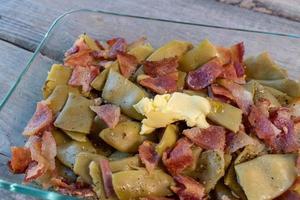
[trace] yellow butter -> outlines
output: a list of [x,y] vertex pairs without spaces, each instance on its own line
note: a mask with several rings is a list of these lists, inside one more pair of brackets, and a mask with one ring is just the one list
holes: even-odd
[[167,125],[177,121],[184,120],[186,121],[187,125],[191,127],[196,126],[203,128],[210,127],[206,120],[206,116],[210,111],[211,107],[209,101],[205,98],[200,96],[192,95],[188,95],[184,93],[176,92],[172,94],[157,95],[152,99],[146,97],[140,100],[134,107],[136,111],[145,116],[146,118],[142,120],[141,134],[145,134],[153,132],[157,128],[166,127]]

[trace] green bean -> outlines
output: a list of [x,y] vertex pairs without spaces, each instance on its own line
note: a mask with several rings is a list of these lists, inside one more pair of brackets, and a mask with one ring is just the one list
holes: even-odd
[[219,181],[216,186],[214,192],[214,194],[215,198],[213,199],[220,200],[226,200],[224,199],[231,200],[237,200],[239,199],[235,197],[230,190],[230,189],[227,188],[223,183]]
[[102,91],[108,76],[110,70],[116,71],[119,72],[119,66],[117,61],[116,61],[114,62],[110,65],[110,66],[105,69],[92,81],[91,86],[95,89],[99,91]]
[[65,144],[57,146],[57,157],[64,165],[70,167],[68,168],[73,168],[75,161],[75,157],[78,153],[83,152],[84,152],[96,153],[96,149],[93,146],[89,141],[85,142],[82,142],[72,141]]
[[289,79],[282,79],[278,80],[256,80],[263,85],[271,87],[276,89],[292,97],[300,97],[300,83],[297,81]]
[[73,87],[65,85],[57,85],[53,91],[48,97],[46,100],[46,101],[53,113],[53,114],[57,114],[62,109],[65,104],[65,103],[67,100],[69,92],[73,93],[78,94],[80,93],[78,88]]
[[81,152],[76,155],[74,166],[73,169],[75,174],[79,175],[86,183],[92,184],[92,180],[91,177],[89,173],[89,165],[92,161],[96,161],[94,162],[98,163],[103,159],[107,159],[105,156],[93,153],[85,152]]
[[89,165],[89,174],[92,179],[93,186],[93,190],[94,190],[98,198],[102,200],[118,200],[117,197],[112,197],[106,198],[105,193],[104,185],[102,177],[102,174],[98,163],[94,161],[91,161]]
[[165,44],[158,49],[146,59],[149,61],[157,61],[161,60],[165,58],[175,57],[175,56],[179,58],[180,59],[188,50],[192,48],[192,44],[188,42],[185,41],[173,40]]
[[79,142],[86,142],[87,140],[87,139],[86,135],[78,132],[68,131],[65,130],[64,132],[72,139]]
[[179,69],[185,72],[188,72],[194,70],[198,67],[204,64],[210,60],[211,59],[217,56],[217,50],[213,44],[208,40],[206,39],[207,40],[203,40],[200,44],[189,51],[180,59],[180,65]]
[[71,77],[72,69],[59,64],[53,64],[49,72],[46,80],[43,87],[43,97],[46,98],[50,95],[57,85],[66,85]]
[[124,158],[127,158],[132,156],[132,154],[118,151],[113,152],[109,157],[109,160],[112,161],[120,160]]
[[290,154],[268,154],[256,158],[250,161],[235,165],[235,169],[237,176],[238,181],[244,190],[248,200],[253,200],[272,199],[277,197],[287,190],[292,185],[295,180],[297,176],[295,165],[296,159],[296,155]]
[[141,136],[139,133],[141,128],[141,124],[137,122],[129,121],[128,122],[124,122],[120,123],[114,128],[113,129],[109,128],[102,130],[99,135],[105,142],[113,147],[118,150],[118,151],[131,153],[132,152],[136,152],[140,144],[144,141],[146,136]]
[[255,57],[251,57],[245,60],[246,70],[246,72],[247,78],[263,80],[271,80],[282,79],[287,78],[287,72],[274,62],[270,56],[267,52],[265,52]]
[[179,131],[178,127],[175,125],[171,124],[167,126],[159,143],[156,147],[156,151],[161,157],[163,153],[163,152],[169,148],[172,148],[175,144],[177,140]]
[[292,98],[285,93],[282,92],[274,88],[268,86],[264,86],[264,88],[272,94],[278,101],[281,105],[285,106],[289,104],[292,100]]
[[62,177],[66,180],[70,182],[75,182],[77,177],[76,175],[73,171],[73,170],[68,167],[67,167],[57,159],[55,161],[55,170],[58,176]]
[[[210,100],[212,108],[210,113],[208,114],[208,118],[217,124],[218,124],[234,132],[237,132],[241,123],[242,117],[242,111],[239,109],[229,104],[213,100]],[[230,116],[230,120],[228,120],[228,116]]]
[[57,146],[60,146],[70,142],[71,141],[70,138],[67,137],[62,131],[55,129],[53,131],[52,129],[52,134],[55,140]]
[[118,172],[113,174],[112,180],[113,182],[113,186],[117,196],[121,200],[137,200],[141,197],[155,196],[158,197],[170,196],[173,193],[170,191],[170,187],[175,185],[174,181],[171,176],[170,176],[161,170],[154,170],[150,173],[145,169],[140,169],[138,170],[131,170]]
[[178,71],[178,75],[177,86],[178,90],[183,90],[183,89],[185,85],[185,80],[187,73],[186,72]]
[[225,168],[224,153],[220,151],[216,150],[207,150],[203,152],[202,152],[198,161],[193,177],[200,181],[204,186],[205,187],[205,191],[208,193],[214,188],[218,181],[220,179],[224,176],[225,172]]
[[203,97],[208,97],[207,92],[205,91],[199,91],[187,90],[183,90],[183,93],[190,95],[195,95]]
[[103,99],[107,101],[116,105],[120,106],[123,113],[134,119],[140,120],[144,117],[136,111],[133,107],[136,103],[137,103],[143,98],[148,96],[146,92],[141,88],[136,85],[118,73],[113,71],[110,71],[106,82],[103,90],[102,95]]
[[64,130],[78,132],[88,134],[90,131],[93,121],[95,115],[93,111],[88,107],[92,105],[93,105],[93,101],[86,98],[80,95],[72,93],[70,93],[67,101],[63,109],[55,120],[54,125],[55,126]]
[[138,156],[134,156],[130,157],[124,158],[118,160],[110,161],[110,167],[112,172],[115,173],[117,172],[130,170],[137,169],[142,167],[142,165],[140,161]]

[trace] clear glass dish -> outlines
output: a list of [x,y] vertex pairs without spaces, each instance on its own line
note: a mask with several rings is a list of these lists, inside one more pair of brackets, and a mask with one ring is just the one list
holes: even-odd
[[10,146],[19,146],[24,144],[25,139],[21,134],[23,129],[35,110],[35,106],[37,101],[41,100],[41,88],[52,63],[62,62],[63,54],[72,44],[77,37],[84,32],[100,40],[104,40],[113,37],[118,36],[126,38],[128,41],[132,41],[142,36],[147,36],[152,45],[157,47],[171,39],[179,39],[191,41],[195,44],[205,38],[210,39],[213,43],[227,46],[244,40],[246,51],[246,55],[255,55],[263,51],[267,51],[283,66],[287,68],[291,77],[296,79],[300,74],[300,35],[292,35],[281,33],[274,33],[249,30],[244,30],[219,26],[212,26],[208,25],[140,17],[100,11],[82,10],[79,10],[66,13],[57,19],[50,28],[27,65],[25,69],[0,105],[0,188],[4,188],[9,190],[34,196],[39,198],[56,200],[61,199],[71,199],[71,197],[67,197],[51,191],[41,190],[35,185],[22,185],[23,176],[11,174],[7,167],[7,162],[10,155]]

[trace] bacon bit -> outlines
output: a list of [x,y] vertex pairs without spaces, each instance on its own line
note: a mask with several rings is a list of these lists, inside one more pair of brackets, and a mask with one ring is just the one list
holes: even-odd
[[222,47],[217,47],[218,57],[221,60],[222,64],[222,65],[226,65],[230,63],[231,61],[231,53],[230,49]]
[[250,108],[252,104],[253,106],[253,98],[252,94],[248,91],[242,86],[233,82],[233,81],[225,79],[221,79],[219,82],[219,84],[226,88],[226,89],[230,91],[235,100],[237,104],[242,110],[245,114],[248,114]]
[[108,160],[103,159],[101,160],[100,161],[100,165],[102,176],[103,182],[106,198],[108,198],[114,195],[115,194],[112,182],[112,173],[109,164]]
[[83,38],[79,38],[79,40],[78,38],[70,49],[66,51],[65,56],[66,57],[67,57],[80,51],[83,50],[89,49],[89,48],[84,41],[84,39]]
[[248,145],[252,145],[255,144],[255,140],[253,139],[244,132],[240,131],[237,133],[233,133],[231,132],[226,134],[226,152],[230,153],[230,154],[235,152],[240,149]]
[[239,43],[238,43],[230,47],[231,51],[231,56],[233,61],[236,62],[241,63],[243,62],[243,58],[245,50],[244,44],[245,43],[241,42]]
[[176,143],[175,147],[171,150],[164,152],[163,155],[162,159],[164,164],[170,173],[175,175],[178,174],[188,167],[193,164],[193,155],[191,147],[192,147],[192,143],[186,138],[180,138]]
[[222,65],[222,62],[217,58],[215,58],[205,64],[201,67],[195,70],[188,73],[187,78],[187,84],[189,87],[190,88],[194,90],[200,90],[208,86],[215,81],[218,76],[222,73],[224,69]]
[[47,131],[45,131],[42,136],[41,143],[42,141],[41,149],[41,153],[46,160],[47,160],[48,164],[49,164],[48,169],[52,171],[55,169],[55,157],[57,154],[56,142],[51,132]]
[[53,114],[51,110],[45,101],[42,101],[37,103],[36,110],[32,117],[25,128],[23,132],[23,135],[29,136],[34,135],[38,135],[42,133],[43,131],[48,129],[51,124],[53,120]]
[[8,163],[9,168],[12,172],[16,174],[20,173],[24,173],[26,170],[31,161],[31,156],[29,148],[23,147],[18,147],[14,146],[12,147],[11,148],[11,152],[12,154],[11,159]]
[[274,145],[275,146],[276,146],[275,150],[278,151],[282,151],[286,153],[297,152],[298,149],[300,145],[299,144],[294,128],[294,123],[292,119],[291,118],[291,111],[287,108],[281,107],[270,113],[270,118],[273,123],[277,128],[281,130],[281,134],[276,137],[276,141]]
[[145,61],[144,64],[144,70],[146,74],[151,76],[152,77],[158,77],[163,76],[176,72],[178,72],[177,68],[178,66],[178,58],[176,57],[173,57],[169,58],[165,58],[161,60],[157,61]]
[[128,54],[124,52],[118,52],[117,57],[117,59],[119,63],[119,68],[121,73],[124,77],[129,78],[136,70],[139,63],[138,62],[137,58],[135,56]]
[[149,141],[144,141],[142,145],[140,145],[138,150],[139,152],[139,156],[142,162],[146,167],[149,173],[154,170],[157,165],[159,161],[159,156],[155,150],[155,144]]
[[249,122],[254,129],[256,134],[258,137],[259,138],[265,141],[265,143],[272,147],[272,148],[276,148],[276,146],[274,146],[274,141],[277,135],[279,135],[281,131],[269,120],[264,111],[263,111],[258,107],[254,105],[252,107],[251,105],[250,113],[248,117]]
[[152,77],[145,78],[139,81],[139,84],[159,94],[171,93],[177,91],[177,78],[175,81],[176,75],[178,79],[178,74],[176,71],[175,73],[167,75],[154,78]]
[[230,100],[234,100],[234,98],[230,92],[225,88],[216,84],[212,84],[210,87],[213,94],[214,95],[219,96],[223,96]]
[[224,150],[225,144],[225,131],[224,127],[211,125],[211,126],[205,129],[202,129],[198,127],[196,127],[189,129],[184,130],[183,133],[189,139],[198,146],[205,149],[210,149],[214,150],[215,149]]
[[65,58],[64,63],[65,66],[69,66],[69,67],[73,68],[78,66],[87,67],[91,65],[96,64],[93,55],[93,50],[88,49],[84,49],[84,50],[79,51],[76,53],[69,56]]
[[95,195],[95,194],[90,186],[86,185],[82,186],[80,184],[74,183],[69,184],[66,182],[60,177],[55,177],[51,179],[51,183],[56,191],[57,191],[65,195],[81,197],[86,197],[84,198],[90,197],[94,197]]
[[[109,50],[101,50],[99,51],[93,51],[89,54],[95,59],[103,61],[102,60],[104,59],[109,59]],[[104,60],[106,61],[108,60]]]
[[78,52],[79,51],[79,47],[75,45],[72,46],[72,47],[65,52],[65,57],[67,57]]
[[176,200],[173,198],[159,197],[141,197],[143,198],[139,198],[139,200]]
[[29,165],[25,173],[24,182],[27,183],[31,182],[32,181],[45,174],[46,172],[47,171],[45,166],[44,163],[39,163],[35,161],[32,161]]
[[190,177],[179,175],[174,177],[175,181],[177,182],[177,186],[171,186],[171,190],[176,193],[179,197],[180,200],[203,200],[205,196],[205,190],[204,186]]
[[127,46],[126,40],[123,38],[115,38],[108,40],[107,43],[110,47],[109,51],[108,56],[110,59],[116,59],[118,53],[121,52],[126,52]]
[[[229,64],[224,66],[224,70],[222,74],[218,77],[227,79],[231,80],[236,83],[241,84],[245,84],[246,80],[245,82],[245,76],[241,76],[239,77],[237,73],[237,70],[235,67],[236,65],[238,68],[239,64],[235,65],[232,63]],[[242,69],[238,69],[240,72],[241,70]]]
[[120,116],[121,114],[120,107],[117,106],[112,104],[104,104],[106,105],[96,106],[90,106],[91,110],[97,113],[98,117],[104,121],[109,128],[114,128],[119,122]]
[[75,67],[73,71],[70,79],[68,83],[69,85],[74,86],[82,86],[82,90],[85,92],[89,92],[92,88],[90,85],[90,84],[97,76],[100,72],[98,67],[92,66],[85,67],[77,66],[79,67]]

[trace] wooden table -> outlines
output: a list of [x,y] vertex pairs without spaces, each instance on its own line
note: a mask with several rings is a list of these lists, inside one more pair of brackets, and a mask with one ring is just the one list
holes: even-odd
[[[54,19],[63,13],[70,10],[83,8],[108,10],[115,12],[160,18],[202,23],[217,25],[223,25],[231,27],[257,29],[268,31],[275,31],[291,33],[300,33],[300,23],[295,21],[255,12],[234,6],[228,5],[212,0],[166,0],[162,1],[156,0],[134,0],[126,1],[120,0],[108,1],[83,0],[85,1],[75,0],[14,0],[0,0],[0,102],[18,77]],[[2,190],[0,190],[1,199],[35,199],[32,198]]]

